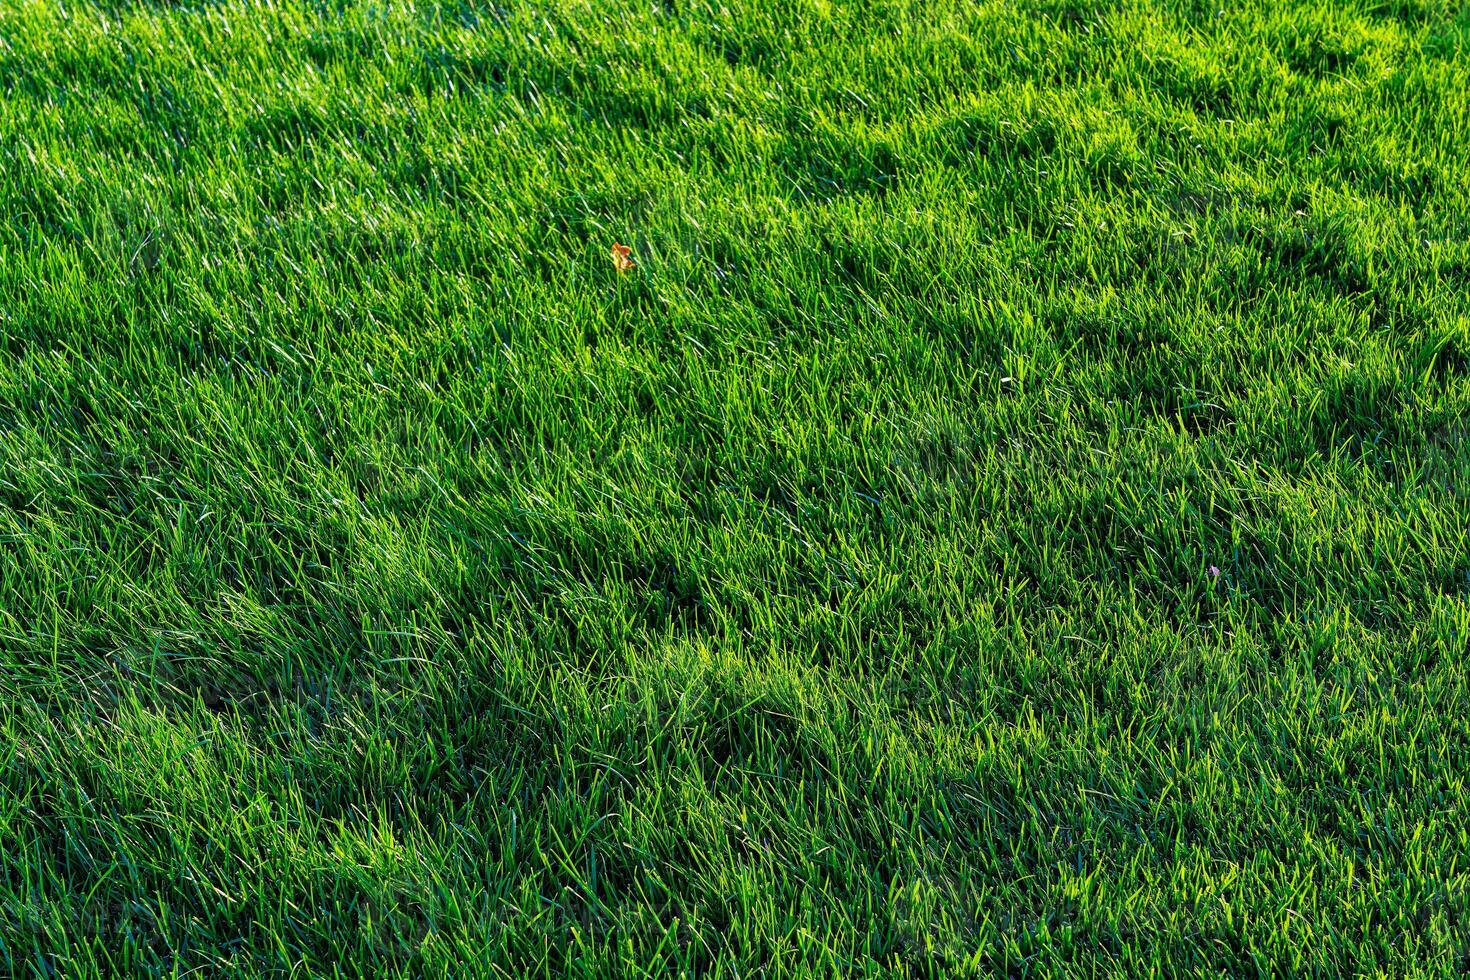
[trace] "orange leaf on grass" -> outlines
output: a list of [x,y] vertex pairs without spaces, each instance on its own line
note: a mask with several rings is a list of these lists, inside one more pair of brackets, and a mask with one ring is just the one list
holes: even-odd
[[631,257],[631,247],[615,242],[611,249],[611,254],[616,270],[620,273],[625,273],[632,269],[635,264]]

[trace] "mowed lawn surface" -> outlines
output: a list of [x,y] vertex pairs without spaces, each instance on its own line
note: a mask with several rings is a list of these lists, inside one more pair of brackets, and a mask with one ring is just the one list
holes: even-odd
[[776,0],[119,3],[0,0],[0,973],[22,976],[824,976],[1456,975],[1470,967],[1470,19],[1449,2],[1146,3]]

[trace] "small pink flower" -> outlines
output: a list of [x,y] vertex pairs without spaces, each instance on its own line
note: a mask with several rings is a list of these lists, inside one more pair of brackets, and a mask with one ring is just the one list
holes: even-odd
[[1209,576],[1213,579],[1218,579],[1222,574],[1220,568],[1214,565],[1210,565],[1208,571]]

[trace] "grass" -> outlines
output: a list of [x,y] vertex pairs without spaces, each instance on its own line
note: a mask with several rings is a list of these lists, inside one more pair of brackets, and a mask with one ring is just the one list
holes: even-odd
[[175,976],[1457,976],[1470,968],[1470,14],[1449,2],[958,0],[564,0],[473,2],[0,0],[0,973],[28,977]]

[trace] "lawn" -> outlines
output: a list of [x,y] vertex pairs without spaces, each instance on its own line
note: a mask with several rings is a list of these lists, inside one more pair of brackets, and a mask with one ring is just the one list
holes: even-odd
[[1470,15],[1450,0],[720,0],[251,0],[0,0],[0,975],[47,976],[702,977],[1459,976],[1470,969]]

